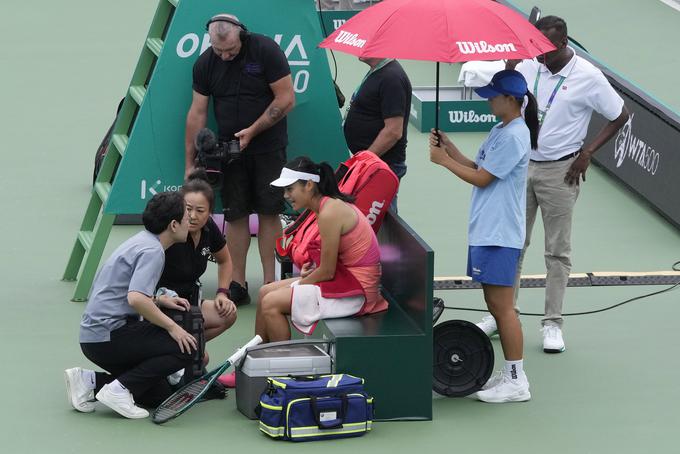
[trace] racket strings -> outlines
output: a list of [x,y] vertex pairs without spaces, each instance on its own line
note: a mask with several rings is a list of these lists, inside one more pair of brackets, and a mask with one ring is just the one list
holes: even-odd
[[158,409],[159,411],[163,410],[170,411],[178,411],[188,404],[195,400],[201,392],[207,388],[208,380],[203,379],[190,384],[178,394],[172,397],[160,407]]

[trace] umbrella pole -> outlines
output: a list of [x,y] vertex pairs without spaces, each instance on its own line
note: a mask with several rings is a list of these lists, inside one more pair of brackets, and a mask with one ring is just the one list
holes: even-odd
[[440,63],[436,61],[436,80],[435,103],[435,131],[438,140],[438,144],[440,143],[439,136],[439,95],[440,73]]

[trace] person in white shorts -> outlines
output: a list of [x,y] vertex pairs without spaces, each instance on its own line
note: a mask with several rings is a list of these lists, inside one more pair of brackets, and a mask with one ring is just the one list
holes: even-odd
[[255,332],[266,342],[289,340],[291,335],[287,317],[290,315],[292,325],[303,334],[311,334],[319,320],[379,312],[387,309],[387,303],[379,293],[381,275],[380,254],[376,236],[369,222],[357,207],[352,204],[353,197],[339,191],[332,168],[326,163],[317,164],[305,157],[298,157],[285,165],[279,177],[271,185],[284,188],[284,196],[295,210],[309,209],[315,213],[321,241],[312,241],[304,251],[296,251],[293,257],[294,262],[301,270],[300,277],[267,284],[260,289],[256,318]]

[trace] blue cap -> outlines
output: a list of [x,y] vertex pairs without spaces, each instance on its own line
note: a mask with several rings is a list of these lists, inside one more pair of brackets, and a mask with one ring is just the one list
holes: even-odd
[[502,70],[494,75],[490,83],[483,87],[473,89],[479,96],[486,99],[490,99],[502,94],[512,96],[516,98],[523,99],[526,94],[528,89],[526,80],[521,73],[515,70]]

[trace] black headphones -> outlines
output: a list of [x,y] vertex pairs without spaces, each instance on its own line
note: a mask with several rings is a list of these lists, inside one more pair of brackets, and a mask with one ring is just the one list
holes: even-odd
[[210,30],[209,29],[210,24],[217,22],[226,22],[236,26],[240,28],[239,37],[241,42],[245,42],[249,36],[249,32],[245,25],[237,20],[227,16],[220,15],[216,15],[211,18],[206,24],[206,30]]

